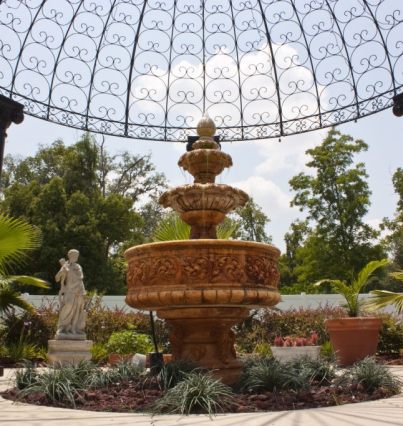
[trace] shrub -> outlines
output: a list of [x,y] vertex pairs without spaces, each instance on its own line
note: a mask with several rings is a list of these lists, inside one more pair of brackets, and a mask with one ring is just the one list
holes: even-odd
[[102,362],[106,360],[108,356],[108,351],[105,344],[101,343],[94,342],[91,348],[92,361],[96,363],[98,363]]
[[220,381],[213,378],[211,374],[191,373],[175,386],[167,391],[167,393],[151,408],[154,414],[160,413],[189,415],[194,412],[208,414],[210,418],[215,414],[225,411],[235,404],[234,396],[231,389]]
[[346,316],[343,308],[327,306],[314,309],[291,309],[283,311],[276,309],[264,309],[254,312],[251,316],[243,321],[240,325],[236,326],[238,347],[240,352],[245,352],[252,353],[257,342],[273,342],[277,336],[297,336],[309,340],[313,332],[317,332],[317,339],[319,346],[330,339],[324,323],[324,319]]
[[106,346],[109,353],[112,353],[122,355],[138,353],[145,354],[149,352],[152,348],[151,342],[149,337],[143,334],[139,334],[134,331],[123,331],[119,332],[116,332],[111,335]]
[[[108,309],[102,305],[102,296],[92,296],[90,295],[86,304],[87,318],[86,329],[87,339],[92,340],[97,343],[107,343],[109,338],[112,333],[128,329],[132,329],[140,333],[151,336],[151,329],[148,315],[137,312],[128,312],[120,308]],[[57,330],[58,312],[58,303],[43,303],[37,309],[38,315],[32,314],[27,312],[19,313],[12,309],[3,319],[4,328],[0,328],[0,337],[8,344],[17,342],[23,330],[26,337],[26,341],[37,345],[41,347],[48,348],[48,341],[54,339]],[[168,338],[168,334],[169,330],[161,320],[155,320],[155,326],[158,342],[165,347],[169,347]]]
[[355,364],[349,369],[344,372],[337,380],[336,384],[350,388],[354,387],[367,393],[373,393],[377,390],[382,388],[383,391],[390,395],[397,394],[400,390],[402,383],[398,377],[394,376],[391,372],[385,365],[377,363],[374,357],[367,357],[362,361]]
[[17,342],[23,333],[25,337],[25,342],[48,348],[48,340],[54,339],[57,328],[57,321],[58,317],[55,304],[51,304],[47,305],[44,303],[37,309],[38,315],[28,312],[18,313],[14,310],[12,310],[3,317],[3,322],[5,329],[5,340],[8,344]]
[[243,368],[243,374],[236,385],[236,389],[241,392],[259,392],[264,391],[275,392],[290,389],[296,390],[310,387],[309,379],[305,376],[300,371],[290,367],[289,365],[283,364],[273,358],[267,358],[255,357],[249,359]]
[[379,335],[379,340],[377,350],[378,354],[383,354],[400,353],[401,349],[403,349],[403,325],[397,317],[391,314],[382,314],[383,322]]

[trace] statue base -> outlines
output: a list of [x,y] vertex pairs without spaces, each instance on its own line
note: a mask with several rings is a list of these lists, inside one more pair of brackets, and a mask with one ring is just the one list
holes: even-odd
[[51,365],[62,365],[70,363],[76,364],[77,363],[84,360],[91,360],[92,356],[90,351],[94,342],[90,340],[62,340],[55,338],[58,340],[49,340],[48,342],[50,351],[48,359],[48,363]]
[[55,339],[56,340],[75,340],[73,341],[80,340],[85,341],[86,339],[86,334],[77,334],[63,333],[59,333],[61,334],[56,334]]

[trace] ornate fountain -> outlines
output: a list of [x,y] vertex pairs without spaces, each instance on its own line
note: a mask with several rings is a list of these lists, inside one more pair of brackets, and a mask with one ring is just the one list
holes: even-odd
[[277,262],[280,252],[276,247],[262,243],[217,239],[216,226],[224,220],[226,214],[237,207],[245,205],[249,198],[245,192],[227,185],[215,183],[215,178],[226,168],[232,165],[232,158],[219,150],[219,146],[213,139],[216,129],[214,123],[208,116],[204,116],[197,126],[199,140],[193,144],[193,150],[184,154],[177,163],[195,178],[194,183],[177,187],[162,194],[159,201],[165,208],[169,207],[180,214],[181,219],[191,226],[191,240],[152,243],[130,248],[124,253],[128,261],[127,277],[128,293],[125,300],[129,306],[142,310],[156,311],[159,318],[164,319],[171,328],[170,337],[173,359],[189,357],[211,370],[226,384],[234,384],[241,371],[241,363],[237,360],[234,345],[236,336],[230,328],[249,315],[249,310],[276,305],[281,299],[277,289],[279,278]]

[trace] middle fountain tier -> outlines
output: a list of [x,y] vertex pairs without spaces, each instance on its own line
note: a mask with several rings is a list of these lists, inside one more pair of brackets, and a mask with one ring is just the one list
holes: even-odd
[[180,186],[162,194],[159,201],[164,207],[169,207],[180,214],[181,219],[191,226],[190,240],[162,242],[142,245],[128,249],[125,254],[128,261],[127,278],[128,292],[125,303],[136,309],[155,311],[171,328],[169,336],[173,359],[190,358],[209,369],[226,384],[233,384],[241,373],[241,364],[237,359],[234,347],[235,335],[231,328],[249,315],[249,310],[276,305],[281,300],[277,287],[280,278],[277,263],[280,252],[276,247],[262,243],[217,239],[216,226],[224,220],[227,213],[236,208],[245,205],[249,198],[245,192],[227,185],[215,184],[215,177],[232,164],[231,156],[219,150],[219,146],[213,139],[216,128],[212,120],[204,115],[197,128],[200,139],[193,144],[193,150],[183,155],[178,164],[196,178],[193,184]]

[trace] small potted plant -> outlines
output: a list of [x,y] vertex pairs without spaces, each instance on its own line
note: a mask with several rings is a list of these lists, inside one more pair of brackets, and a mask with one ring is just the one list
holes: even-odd
[[136,353],[143,354],[148,354],[152,347],[150,339],[147,335],[137,333],[131,330],[127,330],[125,331],[112,333],[106,345],[106,348],[109,354],[109,364],[113,365],[118,361],[132,358]]
[[320,351],[320,346],[318,346],[318,336],[316,332],[312,332],[311,336],[310,338],[287,336],[284,339],[281,335],[276,337],[274,340],[274,346],[271,347],[272,354],[278,361],[283,362],[289,361],[293,358],[300,356],[308,356],[314,359],[318,358]]
[[369,262],[359,273],[357,278],[352,280],[350,284],[337,280],[331,280],[327,279],[319,281],[314,285],[318,286],[325,282],[331,282],[333,291],[343,296],[346,302],[342,305],[347,311],[347,317],[341,318],[326,319],[325,321],[336,356],[338,365],[348,366],[369,356],[375,355],[379,335],[379,331],[382,325],[382,318],[367,316],[363,316],[365,301],[359,298],[359,294],[375,270],[389,263],[388,258],[383,260]]

